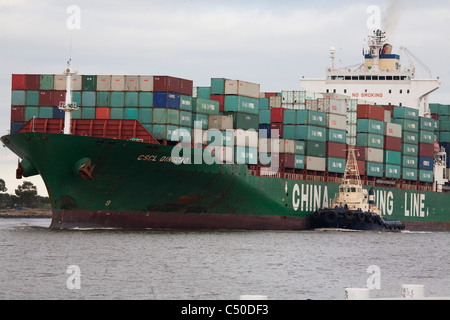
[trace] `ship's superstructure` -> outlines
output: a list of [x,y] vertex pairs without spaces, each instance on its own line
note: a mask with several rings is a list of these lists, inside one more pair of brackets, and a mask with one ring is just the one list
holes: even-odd
[[332,66],[326,69],[326,79],[310,78],[304,78],[300,80],[300,86],[307,91],[346,95],[352,98],[365,100],[380,105],[386,105],[405,106],[419,110],[419,115],[423,116],[430,113],[428,95],[440,87],[440,80],[431,78],[431,73],[427,67],[424,73],[420,74],[415,66],[413,57],[405,47],[401,48],[410,61],[410,66],[402,66],[399,54],[392,53],[392,45],[387,43],[385,33],[377,29],[368,39],[368,49],[363,50],[364,62],[354,67],[340,67],[336,65],[335,58],[336,52],[335,48],[330,48],[330,55],[332,62]]

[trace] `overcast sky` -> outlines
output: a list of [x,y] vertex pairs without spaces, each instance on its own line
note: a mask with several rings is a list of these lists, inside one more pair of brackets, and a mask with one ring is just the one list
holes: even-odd
[[[11,92],[11,73],[61,74],[69,55],[80,74],[124,74],[169,75],[194,80],[194,86],[210,86],[210,77],[222,77],[260,83],[262,91],[301,90],[298,80],[302,77],[324,78],[326,67],[330,66],[329,49],[333,45],[337,50],[337,58],[344,66],[362,63],[362,49],[369,32],[367,22],[373,14],[366,11],[372,4],[380,7],[383,26],[388,29],[388,40],[393,46],[393,53],[400,53],[399,46],[405,46],[431,69],[433,77],[440,77],[443,87],[431,95],[430,101],[450,104],[450,0],[373,1],[325,0],[308,1],[288,0],[220,0],[130,0],[126,1],[110,0],[0,0],[0,135],[7,134],[9,129]],[[22,181],[15,180],[16,156],[3,147],[0,153],[0,178],[4,179],[9,192],[13,192]],[[71,30],[67,29],[67,21],[74,23],[72,13],[66,13],[71,4],[80,8],[80,29]],[[38,186],[40,194],[47,195],[42,179],[29,179]],[[402,65],[409,65],[407,58],[402,57]]]

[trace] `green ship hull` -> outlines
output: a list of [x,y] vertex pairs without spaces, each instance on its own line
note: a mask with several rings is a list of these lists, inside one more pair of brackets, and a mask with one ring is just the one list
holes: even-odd
[[[189,149],[191,154],[181,154],[178,159],[171,159],[172,146],[95,137],[32,132],[26,132],[1,137],[2,142],[21,158],[25,175],[40,174],[45,182],[51,200],[52,212],[52,228],[142,228],[284,230],[305,230],[311,227],[310,216],[316,209],[327,206],[338,190],[339,183],[308,180],[300,175],[290,174],[274,177],[259,176],[244,164],[188,164],[203,149]],[[376,203],[381,209],[384,218],[403,221],[407,230],[450,231],[450,196],[445,193],[376,187]]]

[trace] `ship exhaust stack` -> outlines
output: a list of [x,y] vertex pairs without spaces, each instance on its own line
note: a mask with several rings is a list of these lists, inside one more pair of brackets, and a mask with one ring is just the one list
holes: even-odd
[[66,76],[66,96],[65,101],[61,101],[58,108],[65,111],[64,124],[64,134],[71,134],[71,112],[79,109],[77,106],[72,100],[71,86],[72,80],[72,75],[78,74],[78,71],[74,70],[71,64],[71,59],[67,63],[67,68],[63,71]]

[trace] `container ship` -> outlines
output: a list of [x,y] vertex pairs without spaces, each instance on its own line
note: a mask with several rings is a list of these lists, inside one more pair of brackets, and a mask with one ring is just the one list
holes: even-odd
[[[383,217],[403,223],[408,230],[450,231],[449,212],[450,198],[448,153],[450,149],[450,105],[428,104],[427,95],[439,86],[438,80],[417,81],[413,69],[400,70],[398,56],[384,51],[391,48],[384,42],[384,33],[377,31],[369,38],[369,51],[364,52],[364,64],[356,70],[328,68],[327,79],[301,79],[305,87],[316,85],[321,88],[295,91],[260,92],[260,84],[239,80],[211,78],[210,86],[195,87],[193,81],[170,76],[146,75],[79,75],[69,63],[63,74],[12,74],[11,133],[1,138],[2,142],[20,158],[16,174],[18,179],[41,174],[51,200],[53,228],[80,228],[231,229],[262,230],[305,230],[311,228],[311,216],[314,211],[329,206],[343,178],[348,149],[354,149],[363,188],[374,192],[374,200]],[[371,94],[391,89],[391,96],[387,93]]]

